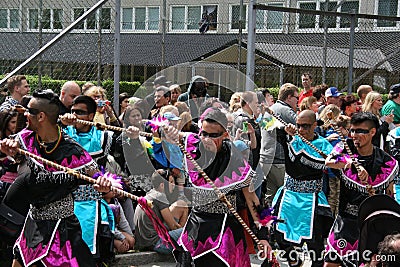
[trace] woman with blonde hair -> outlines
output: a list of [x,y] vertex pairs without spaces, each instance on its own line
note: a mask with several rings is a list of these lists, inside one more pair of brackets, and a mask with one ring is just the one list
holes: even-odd
[[310,97],[305,97],[301,102],[299,106],[300,110],[300,112],[306,110],[312,110],[313,112],[317,114],[319,105],[318,106],[317,98],[313,96],[308,96]]
[[174,84],[170,86],[169,85],[169,89],[171,92],[171,97],[170,102],[173,106],[177,101],[178,97],[181,95],[182,91],[179,85],[178,84]]
[[315,130],[319,135],[325,138],[326,138],[327,134],[327,132],[331,127],[329,121],[332,120],[336,120],[341,113],[340,109],[337,105],[333,104],[329,104],[322,110],[319,116],[319,120],[323,123],[321,126],[317,126]]
[[230,112],[234,112],[233,110],[236,103],[239,103],[240,105],[241,98],[241,94],[243,93],[239,92],[235,92],[231,97],[229,103],[229,110]]
[[111,105],[110,101],[108,101],[106,97],[106,93],[105,89],[99,86],[92,86],[84,92],[84,95],[88,96],[95,100],[97,104],[97,108],[95,116],[93,120],[93,122],[105,123],[106,125],[120,126],[120,123],[115,114]]
[[382,149],[385,149],[386,138],[390,130],[395,128],[393,123],[394,117],[393,113],[386,116],[381,116],[380,111],[383,105],[382,97],[380,93],[374,91],[370,91],[367,95],[362,106],[362,112],[369,112],[375,115],[379,120],[380,125],[377,128],[376,134],[372,137],[372,144]]

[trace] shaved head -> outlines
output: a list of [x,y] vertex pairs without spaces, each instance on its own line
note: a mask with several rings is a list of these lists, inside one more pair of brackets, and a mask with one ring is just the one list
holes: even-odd
[[298,118],[302,118],[307,120],[311,123],[317,122],[316,121],[316,114],[311,110],[305,110],[301,112],[300,112],[298,116]]
[[79,85],[76,82],[72,81],[68,81],[62,86],[61,90],[60,99],[62,103],[63,103],[65,107],[70,108],[72,107],[72,103],[75,97],[79,96],[81,94],[81,90]]

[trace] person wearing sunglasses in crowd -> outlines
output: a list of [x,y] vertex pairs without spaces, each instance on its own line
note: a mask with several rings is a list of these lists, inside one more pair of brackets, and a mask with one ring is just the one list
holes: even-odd
[[[295,246],[303,246],[304,242],[307,242],[308,248],[316,253],[316,255],[322,255],[324,244],[323,240],[327,235],[331,224],[333,220],[326,196],[322,190],[322,179],[325,168],[325,160],[320,154],[298,136],[297,133],[302,136],[322,152],[328,155],[332,149],[331,144],[324,138],[314,132],[317,125],[316,116],[314,112],[310,110],[306,110],[299,113],[296,119],[296,126],[292,124],[288,124],[285,128],[287,140],[279,139],[284,150],[286,175],[284,185],[278,189],[272,203],[275,215],[285,222],[277,222],[275,229],[275,236],[280,248],[285,251],[284,257],[288,260],[290,266],[301,266],[301,260],[295,250]],[[322,266],[323,262],[322,257],[314,258],[312,266]]]
[[[78,123],[76,121],[77,119],[92,122],[96,112],[97,106],[95,100],[88,96],[84,95],[79,95],[72,102],[71,113],[64,114],[61,118],[61,123],[68,126],[64,128],[64,132],[83,147],[89,153],[99,166],[112,173],[122,175],[121,168],[115,161],[112,155],[112,150],[115,146],[116,135],[111,131],[98,129],[94,126]],[[114,231],[114,222],[111,218],[111,210],[107,204],[102,198],[101,194],[94,190],[93,185],[81,185],[74,193],[75,211],[74,211],[80,222],[83,230],[83,238],[90,249],[95,259],[99,262],[112,260],[112,252],[102,248],[107,248],[107,243],[111,248],[112,239],[108,240],[100,236],[111,236]],[[99,228],[103,231],[97,231],[98,225],[103,225]],[[133,208],[132,206],[131,216],[133,220]]]
[[381,149],[373,145],[372,140],[377,131],[379,124],[378,118],[373,114],[369,112],[360,112],[353,115],[350,122],[349,138],[345,140],[359,164],[359,169],[358,171],[349,156],[349,151],[346,151],[342,143],[338,143],[325,161],[327,167],[334,169],[338,169],[338,175],[341,180],[339,199],[339,210],[327,241],[328,241],[327,248],[328,253],[325,257],[325,266],[329,267],[340,266],[352,266],[358,262],[363,254],[357,255],[357,247],[359,235],[359,230],[357,222],[357,218],[360,205],[368,196],[369,193],[393,195],[393,181],[398,172],[398,162],[392,157]]
[[[247,252],[247,247],[253,244],[246,244],[243,228],[230,212],[226,205],[216,197],[215,192],[189,160],[187,162],[187,169],[189,176],[189,182],[193,188],[192,210],[178,242],[185,250],[189,252],[194,261],[196,267],[209,266],[250,266],[250,259]],[[248,163],[243,158],[230,139],[227,130],[227,117],[219,108],[208,108],[201,116],[201,129],[199,134],[189,133],[180,133],[172,127],[166,128],[165,133],[167,141],[176,144],[177,138],[181,138],[188,151],[204,169],[205,173],[213,180],[217,187],[225,193],[227,198],[236,210],[236,192],[243,191],[248,206],[252,207],[260,205],[258,199],[254,192],[249,192],[249,186],[254,173]],[[255,222],[259,220],[255,210],[251,208],[251,214]],[[265,249],[270,249],[269,243],[265,240],[261,240]]]
[[[82,239],[82,231],[78,220],[74,214],[74,204],[72,193],[79,185],[87,183],[66,172],[57,170],[41,161],[26,156],[27,165],[30,171],[28,175],[18,177],[11,186],[7,194],[8,202],[13,203],[30,203],[29,217],[27,216],[23,230],[14,247],[15,259],[12,266],[48,265],[55,266],[95,266],[89,249]],[[57,123],[61,103],[58,96],[50,90],[33,92],[33,97],[28,104],[26,113],[28,126],[11,139],[3,139],[0,143],[2,152],[10,156],[15,156],[19,147],[43,158],[69,168],[77,172],[92,176],[99,169],[89,154],[73,140],[63,133]],[[95,189],[101,192],[108,192],[112,183],[101,175],[96,180]]]

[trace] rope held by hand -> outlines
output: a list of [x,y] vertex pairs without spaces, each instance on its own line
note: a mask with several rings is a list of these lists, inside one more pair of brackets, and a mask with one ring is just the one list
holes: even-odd
[[[55,168],[59,170],[63,171],[70,175],[72,175],[78,178],[94,184],[97,182],[94,178],[82,174],[77,171],[67,167],[58,164],[27,151],[20,148],[17,148],[18,153],[29,157],[42,162],[42,163]],[[139,197],[137,196],[122,190],[113,186],[111,186],[111,190],[115,193],[134,200],[138,201]],[[147,201],[147,205],[152,208],[152,203],[151,201]]]
[[[313,149],[325,159],[328,157],[324,152],[319,149],[303,136],[296,130],[296,135],[299,136],[300,139]],[[266,108],[266,111],[273,117],[285,126],[285,127],[288,126],[288,123],[287,123],[279,116],[274,113],[270,108]]]
[[[334,121],[333,118],[333,114],[332,112],[328,112],[327,115],[329,122],[331,126],[341,139],[344,146],[348,154],[358,173],[359,174],[361,173],[362,169],[361,170],[361,166],[359,163],[356,159],[349,146],[342,132],[338,126]],[[375,195],[375,191],[372,187],[372,185],[368,184],[368,181],[366,184],[366,189],[368,193],[370,196]]]
[[237,212],[236,210],[227,198],[226,196],[214,183],[204,171],[201,167],[194,159],[186,150],[183,145],[179,142],[177,142],[178,145],[180,149],[185,155],[194,165],[195,167],[210,185],[213,189],[221,201],[226,204],[226,205],[230,211],[236,218],[246,231],[247,231],[258,246],[263,249],[263,246],[260,241],[257,237],[244,221]]

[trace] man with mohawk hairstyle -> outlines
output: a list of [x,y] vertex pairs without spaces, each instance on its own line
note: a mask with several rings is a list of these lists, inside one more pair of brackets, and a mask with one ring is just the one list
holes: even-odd
[[[57,170],[35,159],[27,157],[27,164],[30,171],[29,175],[22,176],[13,183],[8,192],[8,198],[10,202],[27,202],[31,204],[30,210],[25,222],[23,230],[14,247],[15,259],[12,266],[27,266],[44,264],[46,266],[96,266],[87,246],[82,239],[82,234],[79,222],[74,213],[74,204],[72,193],[79,184],[84,184],[85,182],[66,172]],[[28,127],[20,132],[14,139],[5,139],[0,141],[1,151],[9,156],[15,156],[19,147],[43,158],[84,174],[93,175],[97,171],[97,166],[89,155],[83,148],[62,132],[57,123],[60,109],[60,101],[57,95],[50,90],[35,92],[27,107],[26,115],[28,123]],[[97,178],[95,188],[100,192],[108,192],[112,183],[102,176]]]
[[[347,147],[343,143],[338,143],[331,154],[326,160],[326,166],[333,169],[340,169],[338,177],[341,178],[339,200],[339,210],[327,241],[327,253],[325,257],[326,262],[324,266],[328,267],[349,266],[358,266],[358,264],[366,261],[360,257],[365,256],[364,253],[358,254],[357,249],[359,241],[360,231],[358,224],[358,216],[361,203],[370,195],[377,194],[382,194],[393,195],[393,181],[397,175],[399,169],[397,160],[381,149],[372,145],[372,138],[376,134],[379,123],[379,119],[373,114],[369,112],[358,112],[351,117],[349,134],[350,138],[346,139]],[[349,155],[354,155],[354,162]]]

